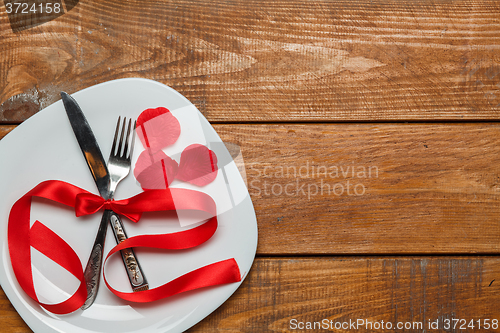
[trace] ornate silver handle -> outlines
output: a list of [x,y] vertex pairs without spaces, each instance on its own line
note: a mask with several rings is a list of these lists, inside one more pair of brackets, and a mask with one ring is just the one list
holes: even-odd
[[[149,289],[149,286],[134,252],[130,247],[125,249],[121,250],[121,254],[124,265],[126,269],[131,286],[133,291],[135,292]],[[128,238],[126,234],[121,220],[118,214],[111,212],[109,219],[117,244],[119,244]]]
[[87,299],[80,309],[85,310],[92,305],[96,297],[99,286],[101,269],[102,265],[104,244],[105,242],[107,227],[107,222],[112,211],[108,210],[104,210],[97,234],[91,253],[84,272],[84,277],[86,282],[87,294]]

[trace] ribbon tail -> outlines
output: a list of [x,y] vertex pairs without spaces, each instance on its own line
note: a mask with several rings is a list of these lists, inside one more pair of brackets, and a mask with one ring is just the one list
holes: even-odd
[[207,265],[185,274],[159,287],[144,291],[132,293],[121,292],[111,287],[104,276],[104,280],[108,288],[117,296],[128,301],[142,303],[155,301],[181,293],[207,287],[237,282],[241,281],[241,276],[239,268],[234,258],[233,258]]
[[[239,267],[234,259],[229,259],[198,268],[156,288],[145,291],[131,293],[121,292],[113,288],[108,282],[106,278],[106,271],[104,268],[104,280],[108,288],[117,296],[123,299],[134,302],[148,302],[157,300],[172,296],[180,293],[206,287],[230,283],[242,281]],[[201,225],[192,229],[171,234],[149,235],[134,236],[122,242],[113,248],[108,254],[104,263],[104,267],[109,257],[122,249],[134,247],[176,250],[180,250],[195,247],[207,241],[215,232],[217,228],[217,217],[213,218]]]

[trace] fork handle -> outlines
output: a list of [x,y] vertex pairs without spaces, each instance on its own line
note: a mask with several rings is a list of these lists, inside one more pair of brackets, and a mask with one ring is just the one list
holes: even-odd
[[[148,290],[149,286],[147,281],[142,271],[142,269],[139,263],[132,248],[127,248],[120,251],[125,268],[133,291],[135,292],[139,291]],[[109,219],[117,244],[119,244],[127,239],[126,232],[119,215],[114,212],[111,212]]]
[[80,309],[85,310],[92,305],[96,297],[99,286],[100,278],[103,256],[103,252],[107,228],[107,222],[109,219],[112,211],[108,210],[104,210],[97,234],[91,253],[84,272],[84,277],[86,282],[87,294],[87,299]]

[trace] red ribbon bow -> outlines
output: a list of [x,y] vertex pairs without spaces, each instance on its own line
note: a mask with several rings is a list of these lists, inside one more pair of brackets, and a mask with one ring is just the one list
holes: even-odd
[[[50,180],[39,184],[16,202],[10,212],[8,226],[8,239],[9,251],[14,272],[20,285],[29,296],[50,312],[58,314],[66,314],[79,309],[86,299],[87,295],[81,262],[77,254],[62,238],[38,221],[30,228],[30,210],[32,198],[37,197],[45,198],[74,208],[77,216],[93,214],[102,209],[110,209],[137,222],[144,212],[179,210],[199,210],[209,213],[212,217],[202,224],[189,230],[168,234],[134,236],[115,246],[108,254],[104,262],[113,254],[125,248],[140,247],[175,250],[195,247],[207,241],[215,232],[217,228],[216,206],[212,198],[201,192],[185,189],[148,190],[126,200],[106,200],[83,189],[62,181]],[[123,299],[134,302],[150,302],[187,291],[204,287],[242,281],[237,262],[232,258],[196,269],[160,286],[150,290],[133,293],[120,292],[111,287],[104,276],[104,280],[111,292]],[[44,304],[38,300],[33,283],[31,267],[31,246],[57,263],[80,280],[80,288],[67,300],[57,304]]]
[[121,200],[117,201],[113,200],[106,200],[99,196],[89,193],[81,193],[76,196],[75,201],[75,212],[77,217],[94,214],[95,213],[102,209],[111,210],[121,215],[123,215],[135,222],[138,222],[142,214],[142,212],[135,213],[131,212],[127,212],[126,207],[129,200]]

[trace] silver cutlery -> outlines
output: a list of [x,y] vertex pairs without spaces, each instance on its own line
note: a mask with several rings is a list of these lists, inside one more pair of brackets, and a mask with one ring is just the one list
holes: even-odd
[[[130,145],[130,155],[117,155],[112,148],[110,159],[114,162],[106,164],[91,128],[77,102],[65,92],[61,92],[63,103],[75,135],[91,172],[100,194],[105,199],[112,199],[117,183],[125,178],[129,171],[125,174],[126,169],[130,170],[130,160],[133,144],[134,136]],[[110,210],[105,210],[102,217],[94,244],[84,273],[87,289],[87,299],[81,309],[86,309],[92,305],[96,297],[99,285],[101,268],[108,221],[113,224],[113,228],[117,242],[126,238],[124,228],[119,217]],[[122,256],[133,291],[148,290],[148,285],[132,249],[123,249]],[[128,152],[129,143],[123,143],[123,129],[118,148],[120,152],[122,147]],[[115,149],[118,133],[117,128],[113,146]],[[110,175],[108,167],[113,169],[114,174]],[[130,125],[129,129],[126,140],[130,133]]]
[[[119,116],[116,129],[110,156],[107,165],[110,177],[110,187],[108,199],[113,199],[117,185],[129,174],[131,166],[131,160],[135,138],[135,132],[136,124],[135,121],[132,129],[131,120],[129,120],[126,135],[125,135],[126,118],[124,118],[119,141],[117,142],[120,125],[120,118]],[[133,249],[127,248],[121,251],[121,256],[126,268],[130,283],[134,292],[150,289],[141,268],[135,256]],[[114,233],[115,239],[118,244],[127,239],[127,236],[119,215],[110,210],[109,220]]]

